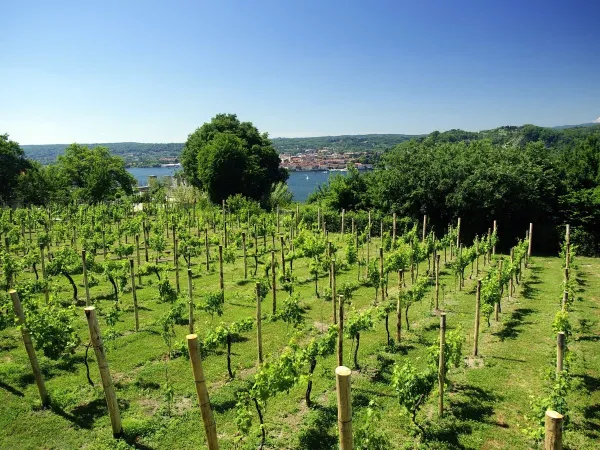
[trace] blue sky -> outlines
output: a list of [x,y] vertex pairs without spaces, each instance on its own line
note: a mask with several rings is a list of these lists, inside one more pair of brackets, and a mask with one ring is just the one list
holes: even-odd
[[600,117],[600,3],[595,1],[350,1],[132,1],[47,1],[5,0],[0,6],[3,23],[0,29],[0,133],[7,133],[21,144],[130,141],[149,142],[182,142],[193,130],[221,111],[234,113],[275,137],[376,133],[423,133],[454,128],[473,130],[528,123],[549,126],[590,122]]

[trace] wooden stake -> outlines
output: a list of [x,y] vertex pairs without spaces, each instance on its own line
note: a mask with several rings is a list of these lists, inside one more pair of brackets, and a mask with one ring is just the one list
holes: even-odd
[[480,316],[480,304],[481,284],[481,280],[477,280],[476,295],[475,323],[474,328],[474,341],[473,356],[476,357],[478,356],[478,342],[479,338]]
[[566,225],[565,240],[565,267],[569,269],[570,263],[570,225],[568,224]]
[[456,244],[456,248],[459,248],[460,242],[460,233],[461,219],[459,216],[457,224],[457,235]]
[[282,234],[280,237],[280,241],[281,261],[281,272],[284,277],[285,275],[285,252],[284,241],[284,237]]
[[532,254],[532,239],[533,227],[533,223],[530,223],[529,226],[529,234],[528,251],[527,253],[528,259],[531,258]]
[[562,442],[563,415],[553,410],[547,410],[545,416],[545,441],[544,450],[562,450],[563,447]]
[[257,339],[258,357],[258,361],[260,365],[263,361],[262,340],[262,331],[261,322],[262,318],[261,311],[261,297],[260,284],[258,281],[256,284],[256,295],[257,305],[256,309],[257,331]]
[[272,286],[272,314],[275,315],[276,313],[277,308],[276,293],[276,284],[275,261],[275,251],[271,249],[271,264]]
[[223,297],[224,295],[224,286],[223,265],[223,246],[219,245],[218,249],[219,257],[219,283],[220,289],[223,293]]
[[563,292],[562,304],[561,306],[563,311],[565,311],[567,307],[568,299],[568,292],[569,291],[565,290]]
[[341,232],[342,236],[344,234],[345,222],[345,209],[342,209],[341,216]]
[[330,270],[332,282],[332,295],[333,317],[333,323],[337,325],[337,303],[336,284],[335,263],[335,259],[331,260]]
[[205,229],[205,258],[206,270],[208,271],[210,270],[209,261],[209,249],[208,230],[208,226],[206,226]]
[[44,282],[44,289],[45,301],[47,305],[49,301],[49,292],[47,280],[47,275],[45,267],[45,263],[44,246],[40,244],[40,253],[41,263],[42,275]]
[[9,293],[11,297],[15,314],[19,326],[26,351],[28,355],[34,377],[39,393],[42,405],[45,407],[50,404],[50,399],[46,389],[43,377],[40,369],[35,350],[33,346],[29,330],[26,325],[25,318],[18,294],[13,288]]
[[396,306],[396,314],[397,318],[396,327],[396,339],[399,346],[401,337],[401,332],[402,324],[401,326],[402,312],[402,307],[401,303],[402,295],[402,272],[401,269],[398,273],[398,294]]
[[86,298],[86,306],[90,306],[91,305],[91,301],[90,297],[88,280],[86,262],[86,249],[82,250],[82,260],[83,278],[85,290]]
[[135,331],[138,332],[139,330],[139,323],[138,308],[136,288],[135,282],[134,263],[133,258],[129,258],[130,275],[132,288],[133,305],[134,309]]
[[558,332],[557,337],[557,354],[556,367],[556,371],[557,377],[563,370],[564,357],[565,339],[565,332]]
[[439,309],[439,276],[440,258],[440,254],[436,255],[435,274],[435,310],[438,311]]
[[198,343],[198,339],[196,334],[188,334],[186,337],[195,383],[198,401],[200,408],[209,450],[219,450],[217,438],[216,423],[214,419],[210,403],[209,395],[207,390]]
[[242,231],[242,240],[243,254],[244,274],[244,279],[247,279],[247,258],[246,239],[246,233]]
[[335,371],[336,375],[336,383],[338,414],[338,426],[339,432],[340,450],[353,450],[352,419],[351,393],[350,382],[351,370],[344,366],[338,366]]
[[439,362],[438,378],[439,400],[439,406],[438,410],[440,417],[443,416],[444,407],[443,400],[445,377],[445,338],[446,318],[446,314],[442,313],[440,316],[440,339]]
[[337,360],[338,366],[343,366],[343,342],[344,320],[344,299],[342,295],[338,295],[339,305],[339,317],[338,315],[339,323],[338,332],[337,353]]
[[379,248],[380,269],[380,282],[381,296],[381,300],[384,301],[385,299],[385,291],[383,286],[384,284],[384,262],[383,247]]
[[422,242],[424,242],[426,237],[426,229],[427,219],[427,215],[424,215],[423,218],[422,236]]
[[397,215],[395,211],[393,214],[393,218],[392,237],[392,244],[395,248],[396,240],[396,233]]
[[135,235],[136,253],[137,260],[138,274],[138,281],[141,286],[142,283],[141,272],[142,271],[138,269],[141,267],[140,251],[139,240],[139,235],[137,234]]
[[188,322],[190,334],[194,334],[194,309],[193,294],[192,271],[189,267],[187,271],[188,281],[188,302],[189,318]]
[[[497,222],[495,219],[493,222],[493,234],[497,233]],[[496,253],[496,248],[495,244],[492,248],[492,255],[495,255]]]
[[120,414],[112,379],[106,358],[96,314],[96,310],[94,306],[84,308],[88,324],[92,345],[94,349],[102,381],[107,405],[109,412],[114,437],[120,437],[123,433]]

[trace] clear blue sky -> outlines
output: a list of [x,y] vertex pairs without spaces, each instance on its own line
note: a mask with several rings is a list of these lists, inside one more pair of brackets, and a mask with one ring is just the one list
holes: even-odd
[[274,137],[372,133],[419,133],[456,128],[479,130],[502,125],[532,123],[545,126],[590,122],[600,117],[600,3],[596,1],[360,1],[159,1],[52,1],[4,0],[0,6],[0,133],[7,133],[21,144],[130,141],[149,142],[181,142],[196,128],[219,112],[232,112]]

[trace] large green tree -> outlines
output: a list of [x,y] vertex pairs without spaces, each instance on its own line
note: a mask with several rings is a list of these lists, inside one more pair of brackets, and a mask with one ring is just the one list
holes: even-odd
[[0,203],[5,203],[12,202],[16,197],[20,177],[25,174],[25,172],[31,168],[31,164],[26,158],[23,151],[17,142],[8,139],[8,134],[0,135]]
[[219,202],[232,195],[239,194],[266,203],[273,184],[287,179],[287,172],[279,167],[279,157],[266,133],[261,133],[251,122],[240,122],[235,114],[218,114],[209,122],[204,124],[188,137],[181,155],[181,160],[186,178],[190,183],[207,192],[213,202]]
[[121,193],[132,195],[135,178],[126,170],[123,159],[117,156],[112,156],[108,148],[102,147],[89,148],[74,143],[65,149],[64,155],[59,156],[56,166],[51,169],[54,186],[57,192],[67,192],[71,187],[71,194],[75,200],[93,203],[112,199]]

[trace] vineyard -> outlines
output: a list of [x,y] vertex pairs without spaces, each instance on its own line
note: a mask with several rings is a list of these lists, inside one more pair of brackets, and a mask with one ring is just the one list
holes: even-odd
[[[426,216],[418,223],[374,212],[336,212],[305,205],[268,212],[236,196],[222,205],[128,202],[48,208],[4,209],[0,211],[1,282],[0,307],[0,448],[179,449],[215,448],[392,449],[526,449],[543,447],[544,440],[561,439],[566,449],[595,449],[600,441],[600,356],[598,352],[600,293],[600,262],[578,256],[567,225],[559,256],[536,256],[535,223],[517,241],[501,243],[511,251],[500,255],[498,233],[503,221],[482,225],[478,235],[468,242],[461,234],[460,219],[443,230],[431,229]],[[545,416],[548,409],[556,412],[554,422]]]

